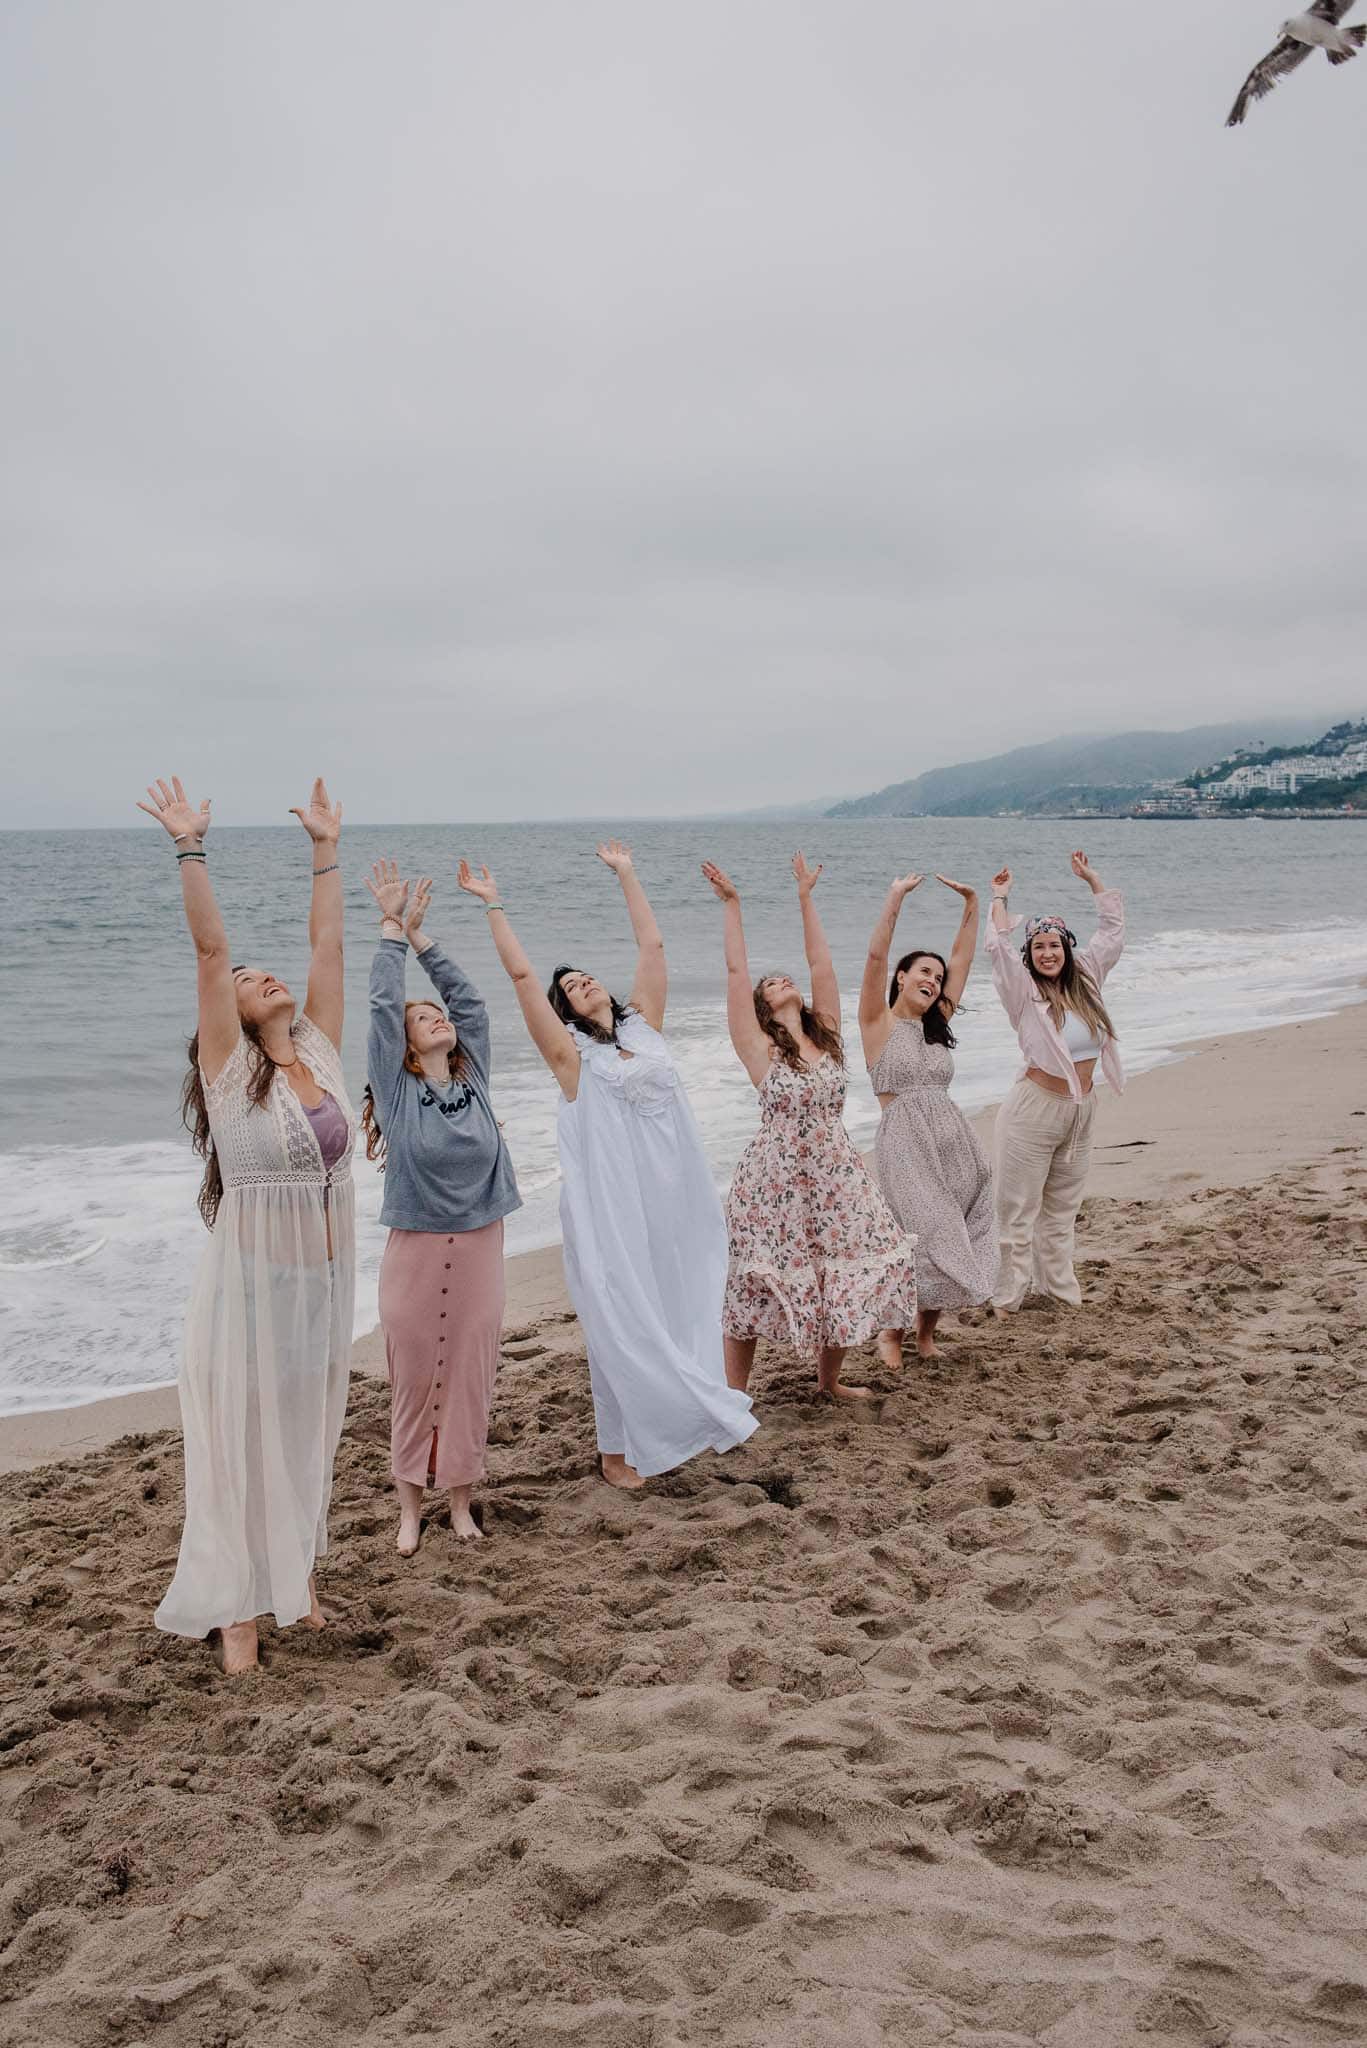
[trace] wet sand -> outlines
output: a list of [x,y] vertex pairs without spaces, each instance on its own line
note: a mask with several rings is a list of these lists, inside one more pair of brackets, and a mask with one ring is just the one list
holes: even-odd
[[436,1503],[417,1559],[395,1557],[384,1385],[358,1374],[337,1474],[324,1636],[265,1631],[262,1675],[225,1682],[204,1647],[158,1637],[149,1624],[177,1546],[182,1469],[166,1396],[155,1396],[131,1437],[125,1402],[2,1427],[11,1463],[92,1444],[89,1454],[0,1478],[0,2041],[36,2046],[480,2042],[499,2048],[930,2044],[975,2048],[1352,2042],[1367,2037],[1367,1213],[1367,1011],[1322,1021],[1223,1041],[1103,1102],[1098,1161],[1080,1235],[1083,1308],[947,1320],[942,1359],[890,1375],[866,1352],[849,1369],[879,1393],[863,1416],[815,1405],[807,1371],[775,1352],[760,1357],[756,1438],[623,1497],[596,1481],[587,1372],[550,1255],[537,1255],[510,1315],[479,1550],[456,1547]]

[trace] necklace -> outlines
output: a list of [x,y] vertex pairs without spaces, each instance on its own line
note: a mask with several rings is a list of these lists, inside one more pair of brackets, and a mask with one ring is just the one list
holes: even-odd
[[276,1060],[268,1054],[267,1056],[272,1059],[272,1064],[279,1070],[286,1070],[301,1063],[297,1055],[290,1062],[284,1062]]

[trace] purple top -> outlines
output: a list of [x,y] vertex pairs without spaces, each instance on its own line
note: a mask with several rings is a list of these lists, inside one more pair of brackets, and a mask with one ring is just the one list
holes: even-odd
[[309,1121],[315,1138],[319,1145],[325,1169],[330,1171],[343,1156],[347,1148],[349,1134],[347,1117],[332,1095],[325,1091],[321,1101],[314,1109],[300,1104]]

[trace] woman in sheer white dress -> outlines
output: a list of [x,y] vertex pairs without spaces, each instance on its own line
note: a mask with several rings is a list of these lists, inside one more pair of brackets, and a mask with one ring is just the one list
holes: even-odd
[[597,850],[621,883],[639,953],[630,1003],[623,1005],[587,972],[561,966],[543,992],[499,900],[492,875],[461,861],[459,885],[484,902],[496,950],[514,985],[531,1038],[562,1088],[557,1130],[562,1177],[561,1215],[567,1288],[585,1333],[603,1479],[632,1490],[708,1448],[724,1451],[747,1439],[757,1426],[748,1396],[726,1385],[720,1315],[727,1270],[727,1242],[722,1210],[683,1085],[662,1033],[668,970],[659,929],[627,848],[612,840]]
[[185,1453],[185,1516],[176,1573],[155,1617],[158,1628],[199,1639],[221,1631],[223,1669],[236,1674],[257,1664],[257,1616],[270,1612],[278,1624],[326,1625],[314,1582],[315,1560],[325,1554],[333,1462],[346,1406],[354,1295],[354,1214],[350,1162],[356,1127],[339,1060],[343,1017],[343,902],[337,850],[341,816],[319,778],[308,806],[296,811],[312,842],[311,965],[303,1016],[283,981],[257,968],[233,967],[224,925],[208,877],[204,848],[210,805],[194,807],[175,778],[149,787],[148,811],[175,841],[185,911],[198,962],[198,1022],[183,1099],[185,1118],[206,1167],[198,1205],[211,1234],[191,1289],[179,1386]]

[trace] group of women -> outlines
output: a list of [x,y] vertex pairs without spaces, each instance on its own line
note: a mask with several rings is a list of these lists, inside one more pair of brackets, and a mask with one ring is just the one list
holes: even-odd
[[[917,947],[890,964],[898,916],[922,875],[893,881],[871,938],[858,1011],[863,1053],[883,1112],[870,1173],[842,1124],[847,1077],[838,983],[814,896],[821,868],[793,858],[810,990],[780,972],[752,981],[737,886],[712,862],[702,872],[723,908],[728,1030],[756,1091],[761,1119],[722,1208],[679,1073],[663,1036],[668,974],[662,936],[627,848],[613,840],[597,850],[621,887],[637,948],[636,977],[624,1002],[585,969],[561,964],[542,988],[487,869],[460,862],[458,886],[481,904],[532,1041],[557,1082],[565,1279],[586,1340],[602,1479],[628,1490],[706,1450],[728,1451],[757,1429],[748,1387],[759,1340],[781,1343],[814,1362],[818,1390],[835,1402],[867,1398],[841,1377],[847,1349],[876,1337],[886,1364],[900,1367],[905,1334],[929,1357],[942,1313],[984,1304],[1009,1315],[1032,1290],[1077,1303],[1071,1245],[1090,1155],[1096,1066],[1116,1089],[1124,1082],[1101,986],[1123,947],[1123,907],[1077,852],[1071,866],[1097,897],[1099,930],[1082,949],[1062,917],[1034,917],[1017,947],[1008,868],[994,877],[988,946],[996,988],[1020,1042],[1024,1069],[997,1115],[994,1170],[950,1095],[956,1014],[978,945],[977,893],[941,874],[964,905],[950,959]],[[474,984],[425,929],[433,885],[380,860],[367,881],[381,920],[371,976],[366,1088],[358,1121],[343,1078],[341,815],[320,778],[298,815],[312,848],[311,964],[303,1009],[278,977],[233,961],[204,852],[211,814],[174,780],[149,786],[147,810],[172,838],[198,967],[199,1014],[182,1105],[205,1170],[199,1205],[211,1239],[192,1289],[181,1378],[187,1502],[178,1565],[156,1624],[194,1638],[218,1633],[226,1672],[256,1665],[258,1615],[324,1627],[313,1571],[326,1549],[331,1472],[345,1411],[354,1285],[352,1153],[358,1130],[385,1172],[380,1310],[392,1397],[392,1469],[400,1506],[399,1553],[419,1549],[425,1487],[447,1491],[455,1536],[480,1540],[470,1498],[483,1473],[504,1303],[503,1222],[521,1200],[492,1100],[489,1014]],[[410,1000],[405,974],[411,950],[433,992]]]

